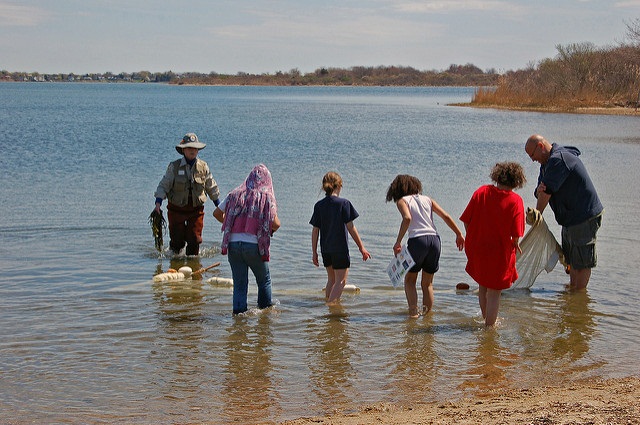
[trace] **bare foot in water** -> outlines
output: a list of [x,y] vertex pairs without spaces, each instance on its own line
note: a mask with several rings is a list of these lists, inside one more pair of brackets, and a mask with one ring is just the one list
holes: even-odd
[[420,317],[417,306],[415,307],[410,307],[409,310],[409,317],[412,318],[416,318]]

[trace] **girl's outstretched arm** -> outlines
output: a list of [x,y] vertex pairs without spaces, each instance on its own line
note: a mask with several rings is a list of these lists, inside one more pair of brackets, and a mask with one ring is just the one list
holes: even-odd
[[213,213],[214,218],[221,223],[225,222],[224,221],[224,211],[222,211],[217,205]]
[[396,255],[402,250],[401,246],[403,238],[409,227],[411,220],[411,214],[407,203],[403,199],[399,199],[396,203],[396,205],[401,215],[402,219],[398,233],[396,241],[393,247],[394,255]]
[[448,226],[456,235],[456,245],[460,251],[464,248],[465,239],[461,231],[451,216],[437,204],[435,200],[432,199],[432,210],[439,216],[443,219]]
[[358,247],[362,255],[363,261],[365,261],[371,257],[370,253],[366,250],[361,239],[357,230],[352,220],[346,225],[349,233]]

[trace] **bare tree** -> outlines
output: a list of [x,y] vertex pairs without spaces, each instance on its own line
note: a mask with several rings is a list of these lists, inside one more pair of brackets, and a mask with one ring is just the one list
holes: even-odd
[[637,18],[631,22],[626,24],[627,28],[627,35],[631,42],[640,45],[640,18]]

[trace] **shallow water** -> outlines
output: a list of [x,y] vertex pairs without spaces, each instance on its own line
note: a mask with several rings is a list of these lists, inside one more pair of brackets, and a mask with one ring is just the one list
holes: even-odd
[[[471,99],[472,88],[320,88],[194,87],[121,84],[0,84],[3,185],[0,189],[0,320],[0,423],[181,423],[188,422],[239,423],[272,422],[354,408],[354,404],[381,401],[408,403],[444,400],[486,393],[495,387],[507,389],[565,382],[591,376],[614,377],[638,374],[640,327],[636,304],[638,231],[640,133],[637,118],[495,111],[445,106]],[[386,188],[397,173],[415,174],[423,181],[425,192],[457,219],[475,188],[488,182],[489,169],[496,161],[517,160],[524,164],[530,181],[519,193],[530,207],[537,169],[522,150],[527,136],[538,131],[554,141],[579,147],[605,206],[604,224],[598,236],[599,261],[586,294],[565,294],[567,278],[560,266],[539,278],[530,290],[503,293],[499,328],[483,330],[474,285],[464,272],[465,256],[455,249],[454,235],[436,218],[443,242],[441,265],[434,282],[436,302],[432,316],[408,320],[403,290],[392,287],[385,273],[400,220],[394,205],[383,202]],[[218,254],[220,234],[208,203],[201,257],[173,259],[155,252],[147,218],[153,207],[153,192],[168,163],[178,157],[173,147],[187,131],[195,131],[208,146],[200,154],[209,164],[224,194],[239,184],[254,165],[262,161],[272,170],[282,227],[273,239],[271,269],[276,309],[231,317],[231,288],[206,283],[206,277],[231,275],[226,258]],[[330,310],[323,303],[324,270],[311,265],[309,217],[320,195],[320,179],[327,170],[338,170],[345,182],[343,193],[361,214],[355,223],[373,259],[363,264],[353,243],[349,282],[361,288],[360,294],[344,294],[341,308]],[[153,284],[152,275],[187,264],[196,269],[219,261],[222,265],[199,281]],[[456,282],[470,282],[471,291],[455,291]],[[560,236],[550,211],[544,214],[556,236]],[[250,302],[255,303],[256,289],[250,286]]]

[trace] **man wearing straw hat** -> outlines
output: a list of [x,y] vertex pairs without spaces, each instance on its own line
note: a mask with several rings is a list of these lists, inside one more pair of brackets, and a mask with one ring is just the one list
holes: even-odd
[[219,188],[212,176],[207,163],[198,157],[198,152],[207,145],[200,142],[195,133],[187,133],[175,148],[183,157],[169,164],[166,171],[155,192],[155,210],[159,213],[163,199],[168,199],[168,220],[170,239],[170,248],[174,254],[179,254],[186,244],[186,255],[199,255],[199,246],[202,241],[202,233],[204,221],[204,204],[208,196],[217,207],[219,200]]

